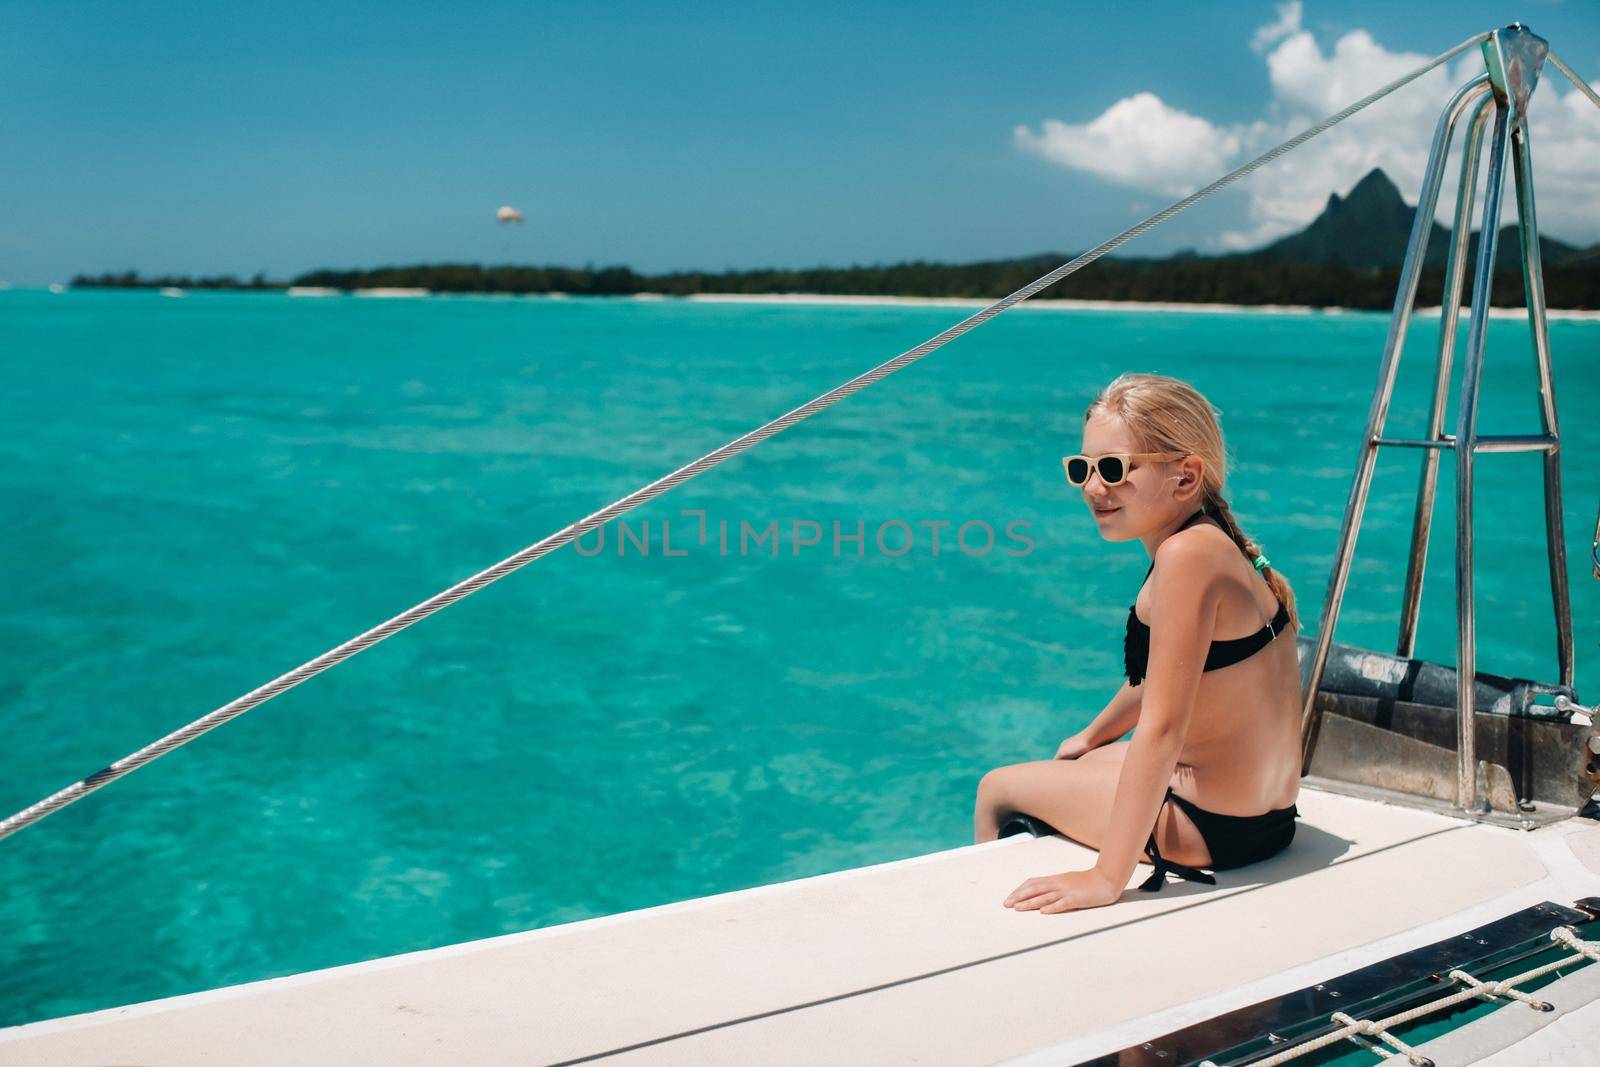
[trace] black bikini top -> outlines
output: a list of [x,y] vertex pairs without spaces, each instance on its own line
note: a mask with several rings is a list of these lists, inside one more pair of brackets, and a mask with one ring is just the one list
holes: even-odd
[[[1213,640],[1203,670],[1207,672],[1234,664],[1248,658],[1267,645],[1289,625],[1289,615],[1286,607],[1279,600],[1279,610],[1271,622],[1255,633],[1237,639]],[[1142,685],[1148,665],[1150,628],[1137,617],[1135,606],[1130,605],[1124,647],[1126,675],[1131,685]],[[1185,529],[1206,513],[1202,510],[1191,516],[1179,529]],[[1154,567],[1153,561],[1145,577],[1146,581]]]

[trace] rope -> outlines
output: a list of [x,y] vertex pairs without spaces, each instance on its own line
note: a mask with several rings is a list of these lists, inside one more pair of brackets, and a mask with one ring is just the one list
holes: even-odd
[[1577,75],[1561,60],[1552,52],[1548,52],[1546,58],[1560,71],[1585,95],[1597,106],[1600,106],[1600,97],[1593,88]]
[[[1413,1049],[1385,1030],[1378,1024],[1368,1020],[1356,1020],[1342,1012],[1336,1012],[1330,1017],[1335,1021],[1347,1024],[1355,1028],[1355,1032],[1369,1038],[1374,1036],[1395,1048],[1415,1067],[1423,1067],[1432,1063],[1429,1059],[1421,1056]],[[1395,1055],[1369,1042],[1365,1045],[1382,1057],[1389,1058]]]
[[[1467,988],[1380,1020],[1358,1020],[1342,1012],[1332,1013],[1330,1021],[1341,1024],[1339,1028],[1263,1059],[1250,1062],[1250,1067],[1275,1067],[1347,1039],[1360,1041],[1356,1035],[1375,1037],[1393,1047],[1415,1067],[1430,1067],[1432,1061],[1387,1032],[1392,1029],[1475,998],[1490,1000],[1504,996],[1526,1003],[1538,1010],[1551,1012],[1553,1005],[1512,988],[1584,960],[1600,960],[1600,942],[1581,941],[1571,927],[1560,927],[1551,931],[1549,939],[1575,950],[1573,954],[1497,982],[1485,983],[1460,970],[1452,970],[1448,977],[1464,984]],[[1386,1058],[1396,1054],[1375,1046],[1371,1050]],[[1201,1067],[1218,1067],[1212,1060],[1204,1060]]]
[[626,496],[221,707],[149,745],[0,822],[0,839],[4,838],[406,628],[609,521],[918,360],[1105,255],[1488,38],[1489,33],[1480,33],[1179,201],[920,344]]
[[1595,534],[1591,553],[1594,567],[1594,577],[1600,580],[1600,514],[1597,514]]

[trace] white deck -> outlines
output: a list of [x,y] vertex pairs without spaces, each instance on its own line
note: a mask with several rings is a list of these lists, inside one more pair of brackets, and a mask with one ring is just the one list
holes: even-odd
[[1051,916],[1003,909],[1002,898],[1025,877],[1092,864],[1093,853],[1060,839],[1014,838],[903,861],[412,954],[0,1030],[0,1062],[8,1067],[118,1063],[205,1064],[548,1064],[565,1062],[735,1064],[1076,1062],[1439,939],[1545,899],[1561,903],[1600,893],[1600,825],[1573,819],[1529,834],[1307,789],[1300,796],[1302,819],[1294,846],[1271,861],[1219,875],[1216,888],[1175,882],[1158,895],[1131,891],[1112,907]]

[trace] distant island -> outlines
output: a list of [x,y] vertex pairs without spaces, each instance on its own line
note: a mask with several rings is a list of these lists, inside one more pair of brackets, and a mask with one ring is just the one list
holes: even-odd
[[[1129,302],[1307,306],[1381,310],[1391,308],[1415,212],[1382,169],[1374,169],[1344,197],[1333,194],[1320,216],[1304,229],[1253,251],[1207,256],[1189,250],[1164,258],[1107,257],[1035,297]],[[74,277],[73,288],[135,288],[277,290],[298,287],[343,291],[401,288],[445,293],[560,294],[599,296],[729,294],[738,295],[795,294],[965,298],[996,298],[1012,292],[1072,257],[1064,253],[954,265],[917,261],[878,266],[641,274],[627,267],[495,266],[450,263],[309,272],[286,282],[232,277],[141,276],[134,272]],[[1600,309],[1600,245],[1582,249],[1550,237],[1540,237],[1548,307],[1563,309]],[[1524,301],[1516,227],[1504,227],[1497,242],[1493,304],[1520,307]],[[1449,231],[1435,222],[1418,298],[1423,305],[1441,304]],[[1475,253],[1478,233],[1468,242]]]

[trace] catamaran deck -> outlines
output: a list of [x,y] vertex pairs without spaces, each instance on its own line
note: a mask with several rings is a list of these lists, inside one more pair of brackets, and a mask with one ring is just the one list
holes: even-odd
[[1526,833],[1306,788],[1299,802],[1303,817],[1292,849],[1265,863],[1218,875],[1217,887],[1172,882],[1161,894],[1129,893],[1113,907],[1058,915],[1011,912],[1000,901],[1024,877],[1092,864],[1093,853],[1063,839],[1017,837],[901,861],[432,950],[0,1030],[0,1061],[9,1067],[119,1063],[205,1064],[814,1063],[981,1064],[1020,1058],[1058,1064],[1078,1062],[1454,934],[1535,903],[1600,895],[1600,824],[1575,818]]

